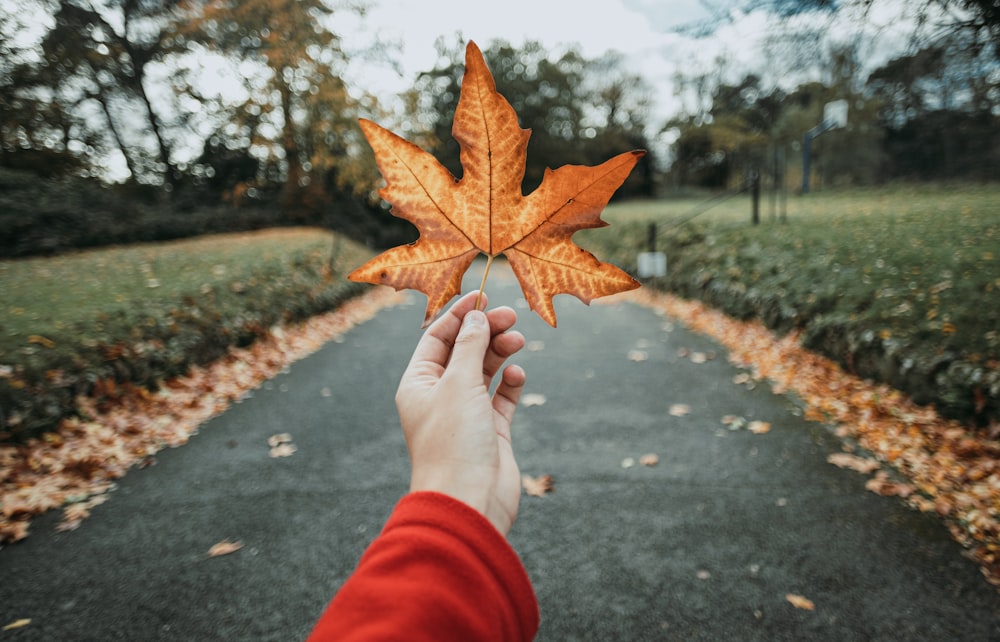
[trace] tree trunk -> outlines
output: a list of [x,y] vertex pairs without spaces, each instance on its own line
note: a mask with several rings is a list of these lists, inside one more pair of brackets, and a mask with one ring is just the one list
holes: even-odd
[[282,136],[282,143],[287,164],[287,174],[282,190],[282,203],[288,212],[294,214],[300,204],[300,183],[303,173],[292,115],[291,90],[287,83],[282,82],[280,88],[282,104],[282,113],[284,122]]

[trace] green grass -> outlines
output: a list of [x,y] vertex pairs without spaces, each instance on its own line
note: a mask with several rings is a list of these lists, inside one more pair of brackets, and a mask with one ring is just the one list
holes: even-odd
[[22,439],[52,428],[59,419],[73,412],[75,394],[90,393],[98,381],[108,379],[154,388],[161,379],[182,373],[192,364],[203,363],[224,353],[230,346],[247,345],[276,323],[300,319],[332,308],[341,300],[359,291],[360,286],[346,281],[344,273],[371,255],[365,248],[319,229],[277,229],[248,233],[215,235],[180,241],[100,249],[47,258],[0,261],[0,416],[0,437]]
[[649,221],[661,224],[657,248],[667,253],[669,274],[652,285],[704,300],[739,318],[759,317],[778,331],[802,329],[806,345],[834,358],[860,374],[886,380],[960,418],[997,411],[1000,404],[1000,185],[963,185],[829,191],[787,197],[787,224],[772,219],[767,194],[761,199],[761,225],[751,226],[749,196],[733,198],[681,225],[674,224],[696,210],[694,200],[627,203],[607,208],[604,216],[612,228],[579,233],[578,240],[604,258],[634,270],[637,252],[645,249]]
[[180,241],[108,248],[79,252],[48,258],[34,258],[0,262],[0,310],[3,314],[0,323],[0,361],[22,348],[27,337],[57,335],[87,319],[94,320],[119,313],[134,313],[139,309],[153,310],[218,287],[240,290],[241,286],[254,288],[258,273],[269,273],[308,257],[319,262],[329,256],[333,243],[332,234],[312,229],[277,229],[256,233],[215,235]]

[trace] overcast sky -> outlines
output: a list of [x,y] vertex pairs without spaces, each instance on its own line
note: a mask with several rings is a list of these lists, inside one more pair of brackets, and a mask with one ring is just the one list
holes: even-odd
[[401,46],[400,60],[405,67],[402,77],[387,69],[366,70],[353,80],[365,89],[402,91],[411,85],[416,74],[433,68],[436,61],[435,41],[443,35],[450,46],[456,33],[485,47],[494,39],[504,39],[517,46],[529,40],[541,42],[549,51],[558,51],[577,44],[586,57],[597,57],[612,49],[627,55],[633,70],[667,93],[658,97],[664,108],[671,90],[665,86],[676,67],[666,63],[665,57],[679,60],[684,57],[685,39],[671,32],[676,27],[709,17],[697,0],[676,0],[668,3],[656,0],[603,0],[589,4],[575,0],[502,0],[488,4],[463,0],[377,0],[363,20],[363,27],[352,34],[346,34],[348,42],[362,44],[374,35]]
[[[718,16],[711,16],[699,0],[604,0],[587,4],[576,0],[500,0],[486,4],[467,0],[374,0],[375,5],[364,18],[360,28],[340,32],[350,45],[362,46],[376,36],[402,46],[399,58],[405,68],[400,76],[386,67],[367,68],[348,78],[362,90],[380,92],[400,92],[411,85],[417,73],[432,69],[436,60],[434,42],[443,35],[450,46],[457,32],[485,47],[493,40],[501,38],[516,46],[528,40],[539,41],[552,52],[576,43],[586,57],[596,57],[612,49],[625,55],[631,71],[644,76],[656,92],[656,117],[661,123],[679,110],[671,78],[679,71],[695,72],[712,70],[716,57],[726,55],[735,78],[743,76],[744,66],[761,72],[759,43],[768,28],[768,18],[761,12],[745,15],[731,9],[728,19],[713,36],[699,39],[679,33],[678,28],[702,22]],[[880,29],[881,52],[868,52],[874,64],[881,64],[887,56],[898,52],[905,34],[893,5],[906,0],[884,0],[878,3],[864,30]],[[822,17],[831,31],[858,32],[858,23]],[[715,0],[708,4],[723,9],[738,6],[737,0]]]

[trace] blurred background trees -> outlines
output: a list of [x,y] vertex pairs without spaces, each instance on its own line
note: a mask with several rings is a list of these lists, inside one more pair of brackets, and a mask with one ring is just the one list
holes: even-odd
[[[458,147],[449,134],[464,66],[464,39],[440,39],[437,64],[418,75],[413,86],[391,110],[363,88],[344,81],[360,54],[346,51],[339,33],[342,16],[364,16],[365,3],[347,0],[8,0],[0,6],[0,166],[49,178],[81,180],[112,187],[105,192],[169,210],[171,219],[157,228],[161,237],[211,230],[223,223],[178,223],[184,218],[222,217],[230,228],[270,224],[323,224],[381,245],[394,221],[375,195],[380,179],[356,122],[360,116],[376,119],[434,153],[459,177]],[[887,0],[737,0],[704,4],[719,9],[709,21],[686,27],[688,33],[710,34],[740,12],[767,11],[768,37],[757,69],[722,58],[709,68],[683,67],[673,81],[680,109],[664,123],[653,111],[653,87],[615,51],[590,59],[572,46],[553,51],[534,41],[516,47],[505,41],[479,42],[499,86],[531,133],[524,191],[537,187],[546,167],[598,163],[621,151],[642,147],[651,150],[617,197],[650,197],[676,187],[724,188],[739,184],[750,171],[794,187],[801,179],[798,158],[803,133],[820,123],[825,103],[844,98],[849,104],[849,126],[820,137],[813,148],[815,180],[819,186],[862,184],[895,180],[990,179],[1000,175],[1000,11],[995,0],[919,0],[905,5],[915,26],[908,48],[874,70],[868,63],[878,42],[860,31],[834,39],[825,34],[824,18],[849,10],[860,25]],[[24,237],[32,226],[73,207],[71,201],[13,194],[18,180],[7,179],[0,224],[6,235]],[[24,251],[74,243],[51,238]],[[128,232],[109,233],[98,238],[129,240]],[[104,212],[128,211],[129,207],[106,205]],[[105,218],[126,225],[117,213]],[[36,213],[22,204],[33,199]],[[150,222],[135,214],[136,225]]]

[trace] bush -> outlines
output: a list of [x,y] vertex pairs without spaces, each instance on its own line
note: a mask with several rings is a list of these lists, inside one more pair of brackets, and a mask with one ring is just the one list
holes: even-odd
[[[201,282],[178,265],[175,272],[159,274],[160,278],[181,283],[174,287],[166,283],[152,291],[141,288],[122,304],[118,300],[135,275],[124,263],[127,249],[114,253],[114,271],[122,274],[121,283],[104,282],[91,318],[77,318],[83,311],[69,285],[57,294],[62,300],[53,303],[39,293],[36,305],[66,308],[65,315],[43,326],[27,320],[15,328],[12,320],[4,324],[0,360],[0,440],[22,441],[54,429],[62,418],[76,414],[76,397],[85,394],[100,403],[111,401],[123,389],[132,386],[155,390],[164,379],[184,374],[192,365],[203,365],[223,355],[232,346],[247,346],[277,324],[297,321],[332,309],[367,286],[346,281],[330,264],[353,265],[369,253],[349,241],[340,241],[331,258],[330,234],[316,230],[299,232],[294,247],[288,235],[247,238],[240,235],[218,237],[216,247],[244,244],[240,254],[225,257],[204,239],[187,252],[203,253],[204,266],[215,265],[225,277]],[[75,258],[95,264],[109,253],[100,251]],[[183,259],[186,242],[170,244],[177,263]],[[135,255],[147,258],[160,245],[132,250]],[[32,259],[37,265],[27,269],[46,269],[51,260]],[[166,271],[168,259],[156,265]],[[28,336],[34,327],[45,328]]]
[[[942,415],[981,425],[1000,418],[1000,285],[995,264],[1000,255],[1000,217],[996,205],[1000,192],[996,186],[964,186],[960,189],[934,188],[874,190],[810,197],[822,216],[797,216],[791,223],[754,226],[731,219],[690,223],[669,230],[657,243],[668,256],[668,275],[650,281],[651,286],[703,301],[738,319],[759,319],[777,333],[800,330],[804,346],[830,358],[857,375],[890,384],[921,403],[934,405]],[[608,213],[613,226],[593,235],[581,234],[581,241],[599,256],[635,272],[638,252],[645,251],[649,219],[616,221],[614,213]]]

